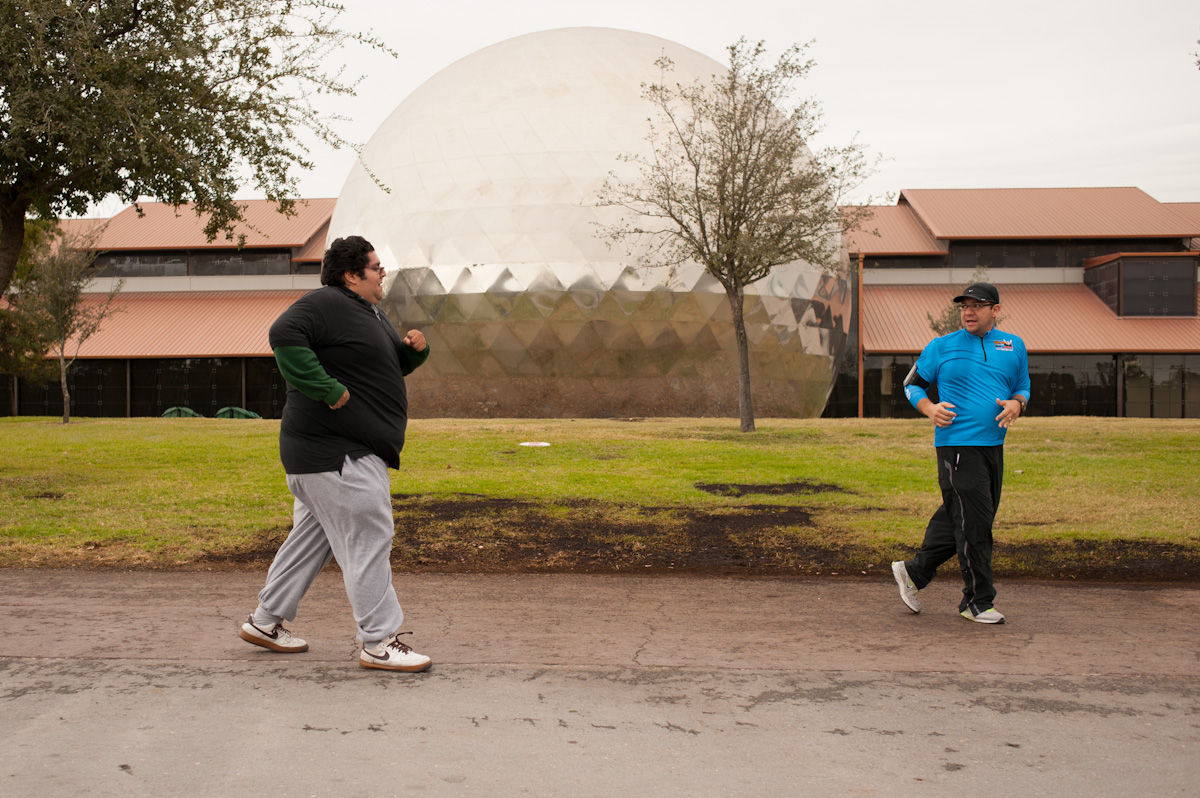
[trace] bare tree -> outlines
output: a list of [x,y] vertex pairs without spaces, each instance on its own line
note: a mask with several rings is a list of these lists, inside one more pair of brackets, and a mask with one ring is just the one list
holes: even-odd
[[660,82],[643,86],[643,96],[655,109],[657,118],[650,121],[648,155],[626,154],[620,159],[641,168],[638,179],[625,179],[612,172],[601,189],[597,204],[624,208],[627,212],[621,222],[601,226],[597,234],[613,242],[649,242],[639,258],[643,266],[697,262],[721,283],[731,304],[739,364],[738,390],[741,431],[755,431],[743,303],[745,288],[769,274],[777,266],[801,260],[831,272],[842,267],[842,234],[861,225],[870,213],[865,203],[840,213],[839,204],[872,173],[877,163],[867,164],[864,147],[856,142],[811,153],[806,145],[822,128],[822,112],[815,100],[796,97],[796,85],[815,65],[804,57],[807,45],[791,45],[773,66],[764,66],[765,45],[741,40],[728,47],[728,72],[686,86],[667,82],[674,64],[665,54],[656,63],[662,74]]
[[42,246],[42,251],[33,255],[29,273],[13,284],[16,289],[9,297],[10,304],[37,330],[37,334],[57,360],[63,400],[63,424],[70,423],[70,397],[67,376],[83,343],[99,330],[104,320],[121,309],[112,305],[124,282],[119,279],[106,294],[96,298],[85,298],[83,292],[94,275],[93,264],[96,254],[93,245],[99,233],[98,229],[89,234],[69,235],[61,232]]

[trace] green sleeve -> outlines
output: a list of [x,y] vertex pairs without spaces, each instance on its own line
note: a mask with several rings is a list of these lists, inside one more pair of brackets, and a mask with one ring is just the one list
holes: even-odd
[[400,362],[402,374],[406,376],[412,372],[426,361],[430,353],[430,347],[427,340],[425,349],[419,352],[407,345],[402,346],[400,350]]
[[335,404],[348,389],[329,375],[321,365],[315,353],[306,347],[292,346],[280,346],[273,350],[276,361],[283,376],[289,383],[306,396],[329,405]]

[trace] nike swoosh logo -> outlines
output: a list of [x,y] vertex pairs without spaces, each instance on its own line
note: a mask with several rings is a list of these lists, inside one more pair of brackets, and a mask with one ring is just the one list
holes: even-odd
[[278,628],[273,628],[272,632],[268,632],[259,627],[251,621],[248,621],[249,625],[269,639],[274,640],[278,639]]

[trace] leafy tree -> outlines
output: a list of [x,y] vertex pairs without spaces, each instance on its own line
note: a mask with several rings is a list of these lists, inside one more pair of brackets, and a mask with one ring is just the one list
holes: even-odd
[[287,212],[292,212],[296,190],[293,167],[310,168],[307,149],[298,136],[303,130],[336,147],[346,143],[311,103],[317,94],[353,94],[355,82],[322,66],[329,55],[351,41],[387,50],[370,35],[342,31],[334,25],[343,8],[323,0],[5,0],[0,5],[0,294],[9,286],[21,248],[27,214],[44,218],[83,213],[90,204],[114,195],[130,203],[145,195],[176,205],[194,201],[197,214],[211,213],[206,229],[210,241],[223,231],[230,239],[242,210],[232,197],[246,179]]
[[54,363],[46,358],[48,351],[48,343],[42,336],[36,321],[26,314],[8,308],[0,312],[0,374],[10,375],[7,380],[11,415],[16,415],[18,411],[15,379],[33,385],[44,385],[57,375],[58,370]]
[[638,240],[650,243],[640,256],[643,265],[664,265],[695,261],[723,285],[732,310],[739,366],[738,389],[741,430],[747,433],[755,429],[743,305],[745,288],[768,275],[774,267],[799,260],[833,271],[842,268],[841,235],[860,225],[871,213],[864,205],[838,211],[846,196],[873,172],[875,166],[866,162],[864,148],[856,142],[812,153],[806,145],[821,129],[822,111],[814,100],[796,98],[795,86],[815,65],[804,57],[807,45],[792,45],[773,66],[764,66],[765,47],[762,41],[752,46],[742,39],[729,47],[729,71],[688,85],[667,82],[674,63],[665,55],[656,62],[662,73],[661,82],[643,86],[643,96],[656,110],[647,138],[650,153],[622,155],[620,160],[640,167],[638,179],[622,179],[612,172],[601,189],[598,205],[626,208],[624,219],[597,232],[611,241]]
[[[43,337],[37,321],[13,304],[15,297],[6,295],[0,306],[0,373],[33,385],[44,385],[57,375],[58,370],[54,363],[46,359],[50,345]],[[58,226],[53,222],[42,220],[31,220],[26,223],[24,242],[15,272],[15,281],[20,282],[31,272],[33,260],[45,252]],[[18,414],[14,381],[10,383],[11,415]]]
[[92,247],[99,230],[89,235],[67,235],[57,231],[54,237],[43,241],[40,251],[31,254],[31,269],[12,285],[14,289],[7,297],[13,317],[21,319],[27,330],[36,336],[37,344],[32,350],[51,353],[56,357],[63,400],[63,424],[70,423],[70,397],[67,376],[83,343],[99,330],[104,320],[119,310],[111,304],[125,281],[119,280],[102,300],[88,302],[83,296],[83,291],[93,277],[96,252]]

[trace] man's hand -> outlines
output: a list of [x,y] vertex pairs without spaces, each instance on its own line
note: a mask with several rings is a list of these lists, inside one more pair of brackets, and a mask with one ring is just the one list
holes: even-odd
[[1021,403],[1016,399],[1011,399],[1007,400],[997,399],[996,402],[1002,409],[1000,413],[995,417],[1000,427],[1006,429],[1012,426],[1021,413]]
[[947,427],[951,425],[957,414],[951,410],[955,407],[952,403],[944,402],[934,403],[925,397],[919,403],[918,410],[929,418],[939,427]]
[[332,410],[336,410],[347,404],[350,398],[350,393],[347,388],[344,393],[335,404],[329,405]]
[[409,330],[402,342],[418,352],[424,351],[427,345],[424,335],[418,330]]

